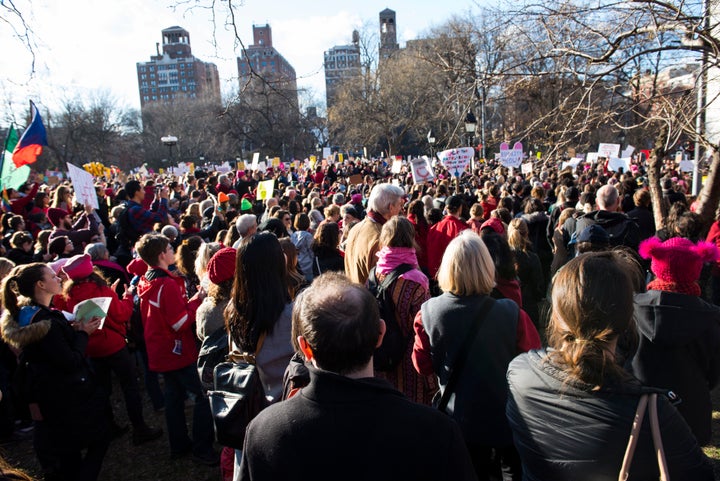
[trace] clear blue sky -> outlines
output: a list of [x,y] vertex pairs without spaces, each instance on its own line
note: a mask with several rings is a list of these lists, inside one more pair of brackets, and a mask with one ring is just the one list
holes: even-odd
[[[61,99],[77,97],[88,98],[102,92],[110,94],[122,107],[139,108],[135,62],[146,61],[154,54],[156,42],[161,42],[161,29],[177,25],[189,31],[194,56],[218,65],[223,91],[228,92],[236,84],[238,48],[234,46],[233,37],[225,25],[225,11],[217,11],[218,17],[214,24],[209,11],[198,8],[188,12],[187,7],[171,7],[175,2],[149,0],[120,0],[113,2],[86,0],[16,0],[16,4],[34,31],[32,39],[36,42],[35,75],[30,78],[32,57],[4,23],[0,23],[0,45],[4,46],[0,62],[0,96],[0,122],[9,121],[8,103],[16,116],[27,110],[28,100],[32,98],[41,106],[55,110]],[[272,28],[274,46],[294,67],[298,76],[298,86],[311,89],[319,100],[324,98],[323,52],[334,45],[350,43],[352,30],[367,24],[378,30],[378,13],[388,7],[396,12],[399,43],[422,36],[429,28],[443,23],[453,15],[479,11],[477,0],[397,0],[390,2],[383,0],[346,1],[334,0],[293,1],[289,0],[244,0],[236,17],[237,31],[245,45],[252,44],[252,25],[269,23]],[[218,45],[213,46],[213,29]]]

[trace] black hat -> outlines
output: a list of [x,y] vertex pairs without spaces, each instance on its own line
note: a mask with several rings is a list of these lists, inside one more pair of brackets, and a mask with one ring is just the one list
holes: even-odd
[[463,201],[461,197],[457,195],[451,195],[451,196],[447,198],[445,203],[448,210],[454,211],[463,206]]
[[610,241],[609,235],[607,231],[599,225],[595,224],[592,224],[581,231],[577,237],[577,242],[589,242],[593,244],[602,245],[608,245]]

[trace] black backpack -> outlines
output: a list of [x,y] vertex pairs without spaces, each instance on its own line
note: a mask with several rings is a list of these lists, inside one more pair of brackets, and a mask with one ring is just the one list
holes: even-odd
[[375,297],[378,304],[381,318],[385,321],[386,331],[381,346],[376,349],[374,355],[374,369],[380,371],[393,371],[403,360],[410,337],[404,335],[395,317],[395,306],[391,294],[393,285],[400,275],[413,269],[411,264],[401,264],[387,274],[382,283],[378,283],[374,266],[370,272],[368,280],[368,288]]
[[129,207],[126,205],[124,209],[118,218],[119,229],[116,235],[116,239],[119,245],[127,248],[131,248],[141,236],[140,232],[136,230],[130,221]]

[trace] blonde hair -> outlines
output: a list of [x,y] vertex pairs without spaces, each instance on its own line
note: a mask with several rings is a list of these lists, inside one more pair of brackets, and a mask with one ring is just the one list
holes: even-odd
[[439,285],[442,290],[459,296],[486,295],[490,293],[495,286],[495,267],[491,256],[482,238],[468,228],[462,232],[459,236],[452,240],[446,249],[437,275]]
[[221,244],[217,242],[211,242],[207,243],[203,243],[198,250],[194,265],[195,273],[199,279],[205,274],[209,260],[215,253],[221,249]]
[[531,245],[529,238],[529,230],[526,221],[520,218],[515,218],[510,223],[508,227],[508,244],[512,250],[521,251],[526,252]]

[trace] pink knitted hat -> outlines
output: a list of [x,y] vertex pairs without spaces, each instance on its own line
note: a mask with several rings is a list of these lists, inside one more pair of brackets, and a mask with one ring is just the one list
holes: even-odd
[[646,259],[652,259],[651,270],[659,279],[665,282],[680,284],[694,283],[698,280],[704,263],[718,260],[720,256],[718,249],[713,243],[701,241],[696,244],[687,239],[679,237],[672,238],[664,242],[656,237],[652,237],[640,243],[639,250],[640,256]]

